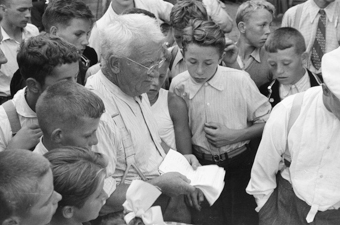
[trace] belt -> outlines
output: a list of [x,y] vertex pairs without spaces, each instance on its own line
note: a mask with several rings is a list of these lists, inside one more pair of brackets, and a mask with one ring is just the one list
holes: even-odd
[[239,155],[245,151],[246,149],[247,151],[247,146],[243,146],[233,150],[232,152],[236,152],[237,150],[238,154],[232,154],[228,153],[218,154],[215,155],[203,153],[198,151],[194,149],[193,152],[193,153],[197,158],[214,162],[216,163],[225,161],[226,160],[231,159]]

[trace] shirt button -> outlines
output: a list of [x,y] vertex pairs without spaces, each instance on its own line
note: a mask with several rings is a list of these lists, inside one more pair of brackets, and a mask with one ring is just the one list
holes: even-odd
[[208,107],[210,104],[211,103],[207,103]]
[[330,146],[327,146],[327,149],[330,149]]
[[320,178],[323,178],[323,175],[320,175]]
[[208,83],[203,84],[206,86],[208,86]]

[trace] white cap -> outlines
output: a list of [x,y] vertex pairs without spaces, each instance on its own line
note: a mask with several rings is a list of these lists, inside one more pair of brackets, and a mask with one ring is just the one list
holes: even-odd
[[325,54],[322,59],[322,75],[324,82],[333,94],[339,99],[340,99],[340,47],[338,47],[338,48],[330,52]]

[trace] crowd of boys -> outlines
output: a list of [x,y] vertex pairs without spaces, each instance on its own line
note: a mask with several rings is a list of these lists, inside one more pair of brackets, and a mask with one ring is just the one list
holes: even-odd
[[[309,0],[288,10],[283,18],[282,27],[272,30],[271,25],[275,15],[275,6],[264,0],[248,0],[239,6],[235,19],[240,35],[236,44],[228,38],[232,20],[226,12],[224,4],[217,0],[179,0],[175,5],[159,0],[113,0],[103,17],[95,23],[90,8],[80,0],[53,0],[46,2],[41,23],[46,31],[39,33],[39,29],[30,23],[32,0],[0,0],[1,31],[0,58],[0,180],[0,225],[33,225],[125,224],[123,207],[130,184],[135,180],[142,180],[155,186],[163,192],[154,204],[160,206],[164,221],[188,224],[228,224],[232,225],[339,224],[340,220],[340,171],[337,160],[340,129],[340,46],[340,0]],[[226,170],[225,185],[220,197],[210,206],[201,190],[191,185],[188,178],[177,172],[161,174],[158,168],[170,148],[180,152],[194,169],[206,165],[216,165]],[[128,224],[153,224],[142,212],[138,212],[139,219],[133,220]],[[262,137],[260,146],[251,143]],[[171,28],[166,31],[160,29],[165,24]]]

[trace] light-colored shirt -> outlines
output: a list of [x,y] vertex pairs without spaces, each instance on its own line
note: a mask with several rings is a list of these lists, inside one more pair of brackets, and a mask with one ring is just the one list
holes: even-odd
[[[22,89],[17,92],[12,100],[16,109],[19,119],[21,126],[21,127],[28,126],[32,124],[38,124],[38,122],[36,114],[29,106],[25,98],[25,92],[26,88]],[[12,131],[10,123],[7,115],[3,107],[1,105],[0,108],[0,151],[2,151],[6,149],[9,143],[12,138]]]
[[234,150],[248,143],[250,141],[245,141],[221,147],[219,150],[210,145],[205,136],[204,127],[205,123],[216,122],[228,127],[230,129],[243,129],[249,126],[248,122],[261,123],[265,122],[269,116],[271,107],[266,97],[261,94],[254,83],[246,72],[226,67],[219,66],[213,78],[204,83],[196,83],[187,71],[175,77],[171,84],[170,91],[172,91],[185,100],[187,104],[189,113],[189,123],[192,133],[192,141],[194,148],[199,148],[203,153],[210,154],[218,152],[223,153],[227,152],[232,154]]
[[[114,178],[112,177],[113,171],[108,167],[106,168],[107,176],[104,182],[104,186],[103,188],[104,190],[108,195],[109,196],[115,191],[116,187],[116,182]],[[48,151],[48,150],[44,145],[42,141],[42,139],[41,137],[39,142],[33,151],[33,153],[39,154],[42,155],[46,154]]]
[[225,8],[226,8],[225,4],[219,0],[202,0],[203,5],[206,7],[207,13],[216,24],[220,26],[220,27],[224,32],[228,32],[227,31],[228,24],[232,23],[233,21],[229,15],[227,13]]
[[[302,13],[300,18],[299,27],[294,27],[296,22],[296,14],[298,5],[287,10],[283,18],[281,26],[284,27],[288,26],[293,27],[301,32],[305,39],[308,54],[310,53],[313,46],[316,34],[317,27],[320,15],[319,12],[320,9],[313,0],[307,0],[303,5]],[[326,14],[327,19],[326,24],[326,53],[331,51],[335,49],[339,46],[340,40],[340,0],[336,0],[331,3],[324,9]],[[318,70],[315,69],[311,62],[309,56],[309,60],[307,64],[307,68],[312,72],[317,74],[321,72],[321,68]]]
[[308,216],[313,219],[317,210],[324,211],[330,209],[340,208],[340,169],[338,160],[340,156],[339,145],[340,147],[340,121],[330,112],[326,108],[322,100],[323,95],[322,88],[319,86],[310,88],[305,92],[300,114],[291,128],[287,138],[287,130],[290,112],[293,104],[294,96],[288,97],[279,103],[273,110],[266,124],[262,138],[253,166],[251,174],[251,179],[246,190],[248,194],[254,195],[258,206],[256,210],[260,210],[276,187],[276,174],[279,169],[279,165],[282,160],[282,156],[285,151],[288,138],[288,147],[291,157],[291,164],[289,168],[283,167],[281,174],[284,179],[288,180],[291,184],[297,197],[301,199],[311,206],[311,210]]
[[[16,60],[18,50],[20,46],[20,42],[17,41],[8,35],[5,30],[1,27],[1,31],[3,36],[0,47],[3,52],[8,60],[9,61],[5,64],[1,65],[0,72],[0,96],[10,96],[10,82],[14,73],[16,72],[18,68],[17,59]],[[32,24],[27,24],[27,25],[24,29],[23,27],[22,36],[22,40],[24,40],[28,38],[34,36],[38,36],[39,32],[38,28]]]
[[157,101],[151,106],[151,110],[155,119],[157,122],[158,128],[158,132],[160,136],[162,141],[166,144],[167,149],[164,150],[166,151],[170,149],[176,150],[176,144],[174,126],[173,122],[170,115],[168,103],[168,91],[162,88],[159,91],[159,95]]
[[[88,78],[86,87],[95,92],[104,101],[106,112],[102,115],[98,130],[97,129],[98,144],[92,148],[97,149],[102,149],[106,151],[110,161],[116,164],[116,169],[114,173],[115,178],[119,183],[127,169],[126,156],[125,158],[126,150],[123,145],[125,136],[122,135],[126,129],[131,138],[135,156],[136,165],[147,179],[151,179],[160,176],[158,168],[165,155],[164,151],[160,145],[161,140],[158,134],[157,124],[153,117],[148,99],[146,94],[135,97],[128,96],[117,86],[107,79],[100,69],[98,73]],[[125,182],[129,183],[133,180],[141,178],[135,169],[129,168]],[[117,119],[122,119],[125,128],[118,127]]]
[[[113,11],[111,3],[106,12],[95,24],[92,29],[90,38],[89,39],[89,46],[95,49],[97,53],[98,57],[98,61],[100,62],[101,54],[101,33],[109,24],[113,23],[115,19],[118,15]],[[173,6],[171,3],[160,0],[134,0],[135,8],[138,8],[142,9],[147,10],[154,14],[158,21],[161,20],[169,22],[170,20],[170,13]]]
[[250,54],[249,58],[245,60],[240,57],[240,54],[237,58],[237,61],[241,69],[247,72],[258,87],[260,87],[264,84],[270,81],[272,76],[267,62],[267,56],[265,51],[263,47],[261,48],[255,48],[251,54]]
[[303,75],[301,79],[294,84],[292,85],[286,85],[280,84],[279,93],[281,100],[291,95],[305,91],[311,87],[310,81],[307,70],[306,71],[304,75]]

